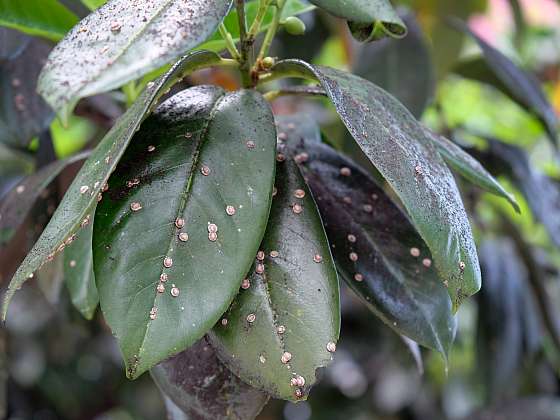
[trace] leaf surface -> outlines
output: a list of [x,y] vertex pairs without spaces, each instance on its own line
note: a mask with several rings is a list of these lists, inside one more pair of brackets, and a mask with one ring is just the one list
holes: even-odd
[[[207,52],[198,52],[186,56],[172,67],[166,74],[150,84],[137,100],[117,122],[98,145],[87,160],[71,185],[62,201],[39,239],[20,266],[12,279],[5,295],[2,310],[2,319],[6,318],[8,306],[16,290],[21,287],[27,279],[33,277],[33,273],[45,263],[48,257],[56,253],[72,235],[76,233],[80,227],[85,227],[90,222],[96,207],[99,194],[122,156],[132,137],[151,108],[160,96],[170,88],[175,82],[191,72],[203,67],[219,62],[220,57],[213,53]],[[84,186],[88,188],[83,194]]]
[[372,177],[351,161],[328,146],[305,135],[301,125],[293,124],[292,119],[282,119],[279,130],[287,135],[288,148],[297,155],[307,154],[308,158],[300,163],[299,167],[317,203],[333,252],[338,271],[349,286],[357,294],[370,310],[391,328],[425,346],[440,352],[446,358],[453,341],[455,332],[455,319],[451,311],[451,304],[447,292],[432,263],[430,251],[405,215],[390,199]]
[[69,292],[73,304],[87,320],[91,320],[99,303],[99,298],[94,276],[93,267],[92,242],[93,225],[89,224],[86,228],[80,231],[72,244],[65,249],[64,254],[64,281]]
[[345,19],[349,22],[350,29],[355,38],[363,42],[367,42],[379,39],[388,36],[400,38],[406,35],[407,29],[405,25],[396,12],[388,0],[350,0],[342,2],[338,0],[309,0],[314,4],[319,7],[338,17]]
[[481,281],[477,254],[468,219],[455,180],[424,128],[405,107],[379,87],[359,77],[331,68],[311,65],[300,60],[286,60],[278,63],[273,69],[273,74],[314,79],[319,81],[334,104],[342,120],[364,153],[387,181],[404,205],[416,229],[429,247],[440,276],[448,285],[448,290],[455,311],[464,299],[479,290]]
[[170,399],[177,408],[184,412],[187,418],[194,418],[202,420],[250,420],[255,418],[269,399],[268,395],[257,390],[244,383],[229,370],[217,357],[211,346],[202,338],[190,348],[166,360],[152,368],[150,373],[163,395]]
[[218,321],[237,293],[240,282],[249,269],[265,230],[270,204],[274,176],[275,128],[270,107],[256,91],[240,91],[229,95],[219,88],[206,86],[186,90],[164,102],[144,123],[109,182],[109,190],[96,210],[93,246],[95,275],[103,313],[118,341],[125,360],[128,377],[135,378],[162,360],[183,350],[197,341]]
[[507,192],[497,180],[483,167],[481,163],[453,142],[442,136],[430,132],[438,150],[447,164],[455,171],[472,183],[496,195],[504,198],[509,201],[513,208],[518,212],[520,212],[519,206],[513,194]]
[[0,0],[0,25],[8,27],[32,35],[44,37],[53,41],[59,41],[77,22],[79,18],[57,0],[27,0],[23,1],[11,0]]
[[[306,397],[316,380],[316,370],[327,365],[332,358],[329,345],[334,347],[339,335],[340,323],[339,289],[337,276],[326,236],[313,198],[295,164],[290,158],[277,164],[276,190],[266,233],[255,263],[247,277],[247,281],[220,323],[214,327],[210,336],[220,358],[233,372],[250,385],[265,391],[277,398],[296,401]],[[301,376],[303,382],[291,383]]]
[[158,0],[134,2],[127,0],[111,0],[83,19],[54,49],[40,75],[38,89],[40,93],[46,100],[65,120],[80,98],[87,97],[114,89],[168,63],[181,56],[204,41],[212,34],[229,10],[231,0]]

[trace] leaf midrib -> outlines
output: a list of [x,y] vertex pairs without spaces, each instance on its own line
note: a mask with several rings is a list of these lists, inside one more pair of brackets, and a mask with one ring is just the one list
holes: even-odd
[[[217,97],[210,111],[202,129],[199,142],[194,153],[191,166],[189,169],[186,184],[181,195],[181,200],[176,214],[176,218],[180,217],[184,212],[189,198],[195,172],[198,165],[201,152],[208,139],[208,129],[216,114],[218,108],[221,103],[227,96],[226,92],[221,92],[219,97]],[[141,362],[145,347],[146,341],[148,339],[150,328],[153,322],[147,322],[142,341],[138,351],[138,357],[134,359],[134,365],[131,367],[132,377],[134,377],[137,368]],[[165,255],[170,255],[170,252],[175,242],[175,237],[170,234],[170,240]],[[155,306],[158,296],[157,290],[154,294],[153,306]]]

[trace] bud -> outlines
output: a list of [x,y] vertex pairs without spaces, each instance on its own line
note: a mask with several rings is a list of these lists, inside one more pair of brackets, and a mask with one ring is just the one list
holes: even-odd
[[275,60],[271,57],[265,57],[264,59],[263,57],[261,64],[263,69],[268,70],[275,64]]
[[282,24],[285,29],[289,34],[294,35],[302,35],[305,33],[306,27],[304,22],[300,19],[296,17],[292,16],[293,17],[288,17]]

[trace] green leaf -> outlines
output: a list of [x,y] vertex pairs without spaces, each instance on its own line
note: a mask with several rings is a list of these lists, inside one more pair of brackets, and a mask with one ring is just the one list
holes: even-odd
[[[80,227],[85,227],[90,221],[97,204],[98,195],[122,156],[132,137],[151,108],[160,96],[170,88],[176,81],[181,79],[187,74],[200,68],[219,63],[220,57],[210,52],[197,52],[187,56],[173,66],[170,71],[148,86],[139,98],[117,122],[95,149],[76,177],[58,208],[37,242],[19,267],[11,281],[4,298],[2,310],[2,319],[6,318],[9,304],[16,290],[20,288],[27,279],[33,277],[33,273],[45,263],[48,257],[57,252],[71,236],[77,232]],[[88,190],[82,194],[80,190],[87,186]]]
[[147,0],[131,2],[127,0],[112,0],[84,18],[52,52],[39,78],[38,91],[64,120],[81,98],[112,90],[144,75],[172,61],[203,42],[212,34],[229,10],[231,0],[194,0],[187,2],[180,0]]
[[100,7],[106,3],[108,1],[106,0],[82,0],[82,3],[86,5],[92,11]]
[[396,38],[401,38],[405,36],[407,32],[407,28],[394,9],[388,0],[350,0],[341,2],[340,0],[310,0],[310,2],[336,16],[345,19],[349,22],[349,26],[355,38],[363,42],[367,42],[377,40],[388,36]]
[[78,17],[75,15],[57,0],[27,0],[23,1],[13,0],[0,0],[0,25],[15,29],[28,34],[43,37],[55,41],[60,40],[78,21]]
[[443,161],[425,128],[415,120],[408,110],[390,95],[370,82],[353,75],[327,67],[314,66],[299,60],[287,60],[278,63],[273,69],[273,77],[292,76],[318,80],[326,91],[350,133],[370,160],[388,182],[403,203],[415,227],[430,249],[440,276],[448,285],[448,291],[452,299],[454,310],[457,310],[462,301],[480,289],[480,270],[475,246],[467,216],[457,187],[451,173]]
[[[9,190],[22,178],[32,172],[34,167],[34,163],[32,157],[20,151],[12,149],[0,143],[0,201]],[[0,233],[0,242],[4,242],[2,236]],[[3,216],[0,216],[0,223]]]
[[524,108],[529,110],[537,116],[544,126],[552,143],[559,146],[558,131],[560,127],[554,108],[551,104],[542,90],[539,82],[534,75],[522,69],[506,56],[479,37],[465,24],[459,21],[454,21],[454,26],[459,30],[471,36],[481,48],[483,55],[483,59],[476,59],[462,64],[455,69],[456,73],[468,78],[492,85],[504,93]]
[[[128,377],[135,378],[164,359],[185,349],[203,336],[226,310],[236,294],[242,279],[249,269],[265,230],[270,204],[274,176],[275,128],[270,108],[260,94],[251,90],[228,94],[216,87],[197,87],[182,92],[162,104],[153,116],[146,120],[110,180],[108,192],[96,211],[93,243],[95,276],[103,312],[118,341],[125,360]],[[169,277],[166,281],[160,281],[161,275]],[[164,289],[163,293],[158,293],[157,287]]]
[[[224,364],[220,362],[211,346],[202,338],[190,348],[155,366],[150,372],[153,379],[163,395],[171,400],[176,407],[186,414],[186,418],[205,420],[250,420],[255,418],[269,399],[268,395],[257,390],[244,383],[229,370]],[[196,365],[196,369],[191,368]]]
[[295,123],[291,118],[280,119],[279,131],[286,134],[288,146],[296,156],[306,154],[308,159],[297,159],[301,171],[316,200],[333,252],[338,271],[349,286],[357,294],[370,310],[391,328],[423,345],[439,352],[446,358],[454,338],[455,324],[447,291],[432,264],[430,251],[400,208],[394,204],[372,177],[351,161],[314,137],[305,136],[306,126],[316,125],[309,121],[303,125]]
[[447,139],[434,133],[429,132],[437,147],[444,160],[450,167],[472,183],[494,194],[502,197],[509,201],[513,208],[519,213],[520,211],[519,205],[513,195],[505,190],[497,180],[483,167],[481,163],[454,143]]
[[400,15],[408,28],[408,35],[402,40],[386,39],[363,46],[355,62],[355,74],[372,82],[389,92],[408,108],[415,117],[420,118],[427,105],[434,95],[435,85],[435,72],[429,49],[421,30],[412,13]]
[[[11,59],[4,61],[0,60],[0,143],[22,148],[27,148],[32,139],[48,127],[54,116],[53,112],[36,92],[36,81],[40,71],[41,64],[46,58],[51,48],[48,44],[38,39],[32,39],[28,42],[24,42],[20,52]],[[14,32],[6,33],[6,38],[1,38],[2,42],[14,39]]]
[[[268,226],[256,261],[246,281],[242,285],[242,290],[220,323],[212,329],[211,343],[215,346],[218,356],[233,372],[250,385],[263,390],[277,398],[295,401],[305,399],[316,379],[316,368],[327,366],[333,355],[326,349],[332,347],[332,351],[339,337],[340,323],[339,289],[337,276],[326,236],[313,198],[295,164],[290,158],[277,164],[276,195],[273,200]],[[300,376],[306,383],[292,384]]]
[[[296,16],[310,11],[316,8],[299,0],[286,0],[282,13],[281,21],[291,16]],[[233,38],[235,42],[239,42],[239,26],[236,8],[232,8],[223,21],[224,25]],[[225,43],[219,32],[215,32],[206,42],[197,48],[220,52],[226,48]],[[247,22],[252,22],[258,13],[259,1],[250,1],[245,4],[246,18]],[[266,31],[271,25],[273,18],[273,12],[271,7],[264,16],[262,24],[260,28],[260,32]]]
[[0,246],[6,245],[11,239],[21,224],[25,222],[25,218],[37,200],[43,192],[62,171],[64,169],[71,164],[87,158],[91,152],[83,152],[65,160],[56,161],[42,168],[35,173],[27,177],[11,190],[0,203]]
[[93,268],[92,241],[93,227],[91,222],[87,227],[79,232],[71,245],[66,247],[64,254],[64,280],[73,304],[87,320],[91,320],[99,302],[98,292],[95,283]]

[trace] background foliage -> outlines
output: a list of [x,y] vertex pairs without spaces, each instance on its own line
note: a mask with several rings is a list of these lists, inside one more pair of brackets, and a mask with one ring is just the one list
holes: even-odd
[[[392,2],[403,9],[383,23],[396,36],[365,44],[354,41],[346,23],[301,1],[290,2],[285,15],[299,15],[308,28],[303,38],[282,31],[272,46],[272,56],[301,58],[316,65],[351,71],[385,88],[434,131],[414,132],[414,139],[442,133],[456,143],[440,143],[439,150],[455,173],[475,236],[483,278],[482,292],[467,300],[458,312],[456,338],[436,335],[417,326],[445,320],[451,308],[433,302],[448,302],[448,295],[434,291],[429,300],[414,285],[409,253],[418,235],[402,211],[412,205],[400,195],[402,207],[382,198],[383,217],[374,225],[358,211],[341,214],[337,209],[347,196],[359,203],[374,195],[387,197],[379,186],[380,174],[363,155],[327,100],[303,100],[298,97],[283,97],[272,102],[275,115],[293,116],[278,120],[279,132],[290,133],[289,124],[305,127],[304,113],[320,123],[325,143],[308,141],[285,153],[319,156],[325,167],[305,166],[304,173],[315,198],[320,197],[324,224],[342,223],[360,232],[377,232],[363,249],[346,248],[347,231],[328,230],[330,243],[341,244],[333,257],[355,251],[364,256],[390,258],[386,268],[360,260],[360,273],[390,272],[398,288],[353,282],[354,264],[337,268],[362,300],[341,282],[342,333],[334,361],[322,374],[308,401],[295,404],[271,399],[258,419],[438,419],[483,418],[500,415],[510,419],[560,419],[560,332],[558,323],[560,247],[560,170],[557,157],[558,128],[556,116],[560,113],[560,5],[553,0],[431,1],[404,0]],[[140,121],[140,117],[181,74],[199,69],[201,60],[220,60],[211,53],[201,53],[178,63],[164,79],[153,80],[168,69],[165,58],[150,61],[150,73],[141,77],[126,65],[126,54],[137,55],[123,44],[123,62],[107,59],[113,67],[88,94],[106,92],[84,99],[72,89],[47,94],[60,112],[64,126],[37,92],[37,80],[49,51],[78,21],[105,1],[43,0],[20,2],[0,0],[0,281],[3,289],[37,238],[92,148],[106,136],[100,152],[123,153]],[[169,396],[186,384],[172,383],[168,361],[152,372],[157,387],[147,374],[132,382],[126,379],[120,351],[97,307],[97,297],[82,280],[91,274],[92,266],[71,263],[82,246],[90,250],[87,234],[42,270],[15,295],[7,322],[0,331],[0,409],[11,419],[153,419],[184,408],[160,396],[158,386]],[[241,83],[229,69],[215,68],[192,73],[172,91],[198,84],[215,84],[231,92]],[[229,387],[260,406],[267,400],[218,363],[220,374]],[[193,352],[180,355],[176,367],[195,363],[212,371],[216,358],[203,352],[207,343],[198,341]],[[222,51],[226,45],[218,33],[212,34],[211,23],[197,27],[202,39],[211,36],[199,49]],[[490,183],[476,164],[465,160],[457,145],[478,159],[505,188]],[[224,20],[235,41],[239,35],[234,11]],[[406,293],[408,313],[386,303]],[[240,343],[217,330],[212,338],[234,348]],[[424,349],[399,332],[450,355],[447,363],[437,352]],[[350,28],[375,39],[379,34],[354,21]],[[351,170],[353,179],[340,181],[336,168],[343,164]],[[110,173],[96,173],[79,185],[92,185]],[[322,135],[311,125],[305,138],[320,140]],[[509,199],[514,206],[474,185],[480,185]],[[400,22],[405,22],[409,34],[400,40]],[[246,15],[253,17],[257,9],[250,2]],[[264,29],[272,23],[272,16],[264,16]],[[394,328],[394,319],[407,321]],[[98,197],[90,196],[90,208]],[[430,252],[421,246],[420,256]],[[445,324],[440,331],[456,327]],[[111,296],[112,289],[99,291]]]

